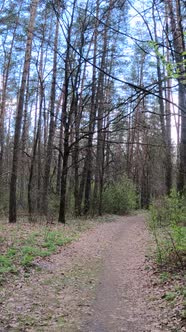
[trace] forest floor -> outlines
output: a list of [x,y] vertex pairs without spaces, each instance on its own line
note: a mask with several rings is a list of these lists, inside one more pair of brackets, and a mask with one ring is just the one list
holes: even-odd
[[115,220],[101,223],[96,223],[86,230],[73,242],[59,249],[56,253],[46,257],[35,257],[32,267],[24,267],[17,275],[9,277],[2,282],[0,289],[0,332],[13,332],[30,331],[37,332],[41,331],[68,332],[148,332],[168,331],[181,332],[186,331],[186,321],[183,315],[185,294],[181,291],[184,287],[184,277],[181,272],[175,272],[174,276],[168,278],[168,272],[160,272],[150,258],[152,251],[152,240],[146,226],[144,215],[125,217],[115,217]]

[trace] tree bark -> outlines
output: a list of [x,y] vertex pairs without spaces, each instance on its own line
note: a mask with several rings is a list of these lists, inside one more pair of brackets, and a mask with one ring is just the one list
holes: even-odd
[[[165,121],[169,118],[170,121],[170,114],[168,114],[168,108],[169,106],[166,102],[166,106],[164,103],[163,85],[162,81],[161,64],[160,56],[157,53],[156,57],[157,61],[157,76],[158,80],[159,96],[159,100],[160,120],[162,136],[162,140],[165,152],[165,158],[164,162],[165,168],[165,180],[166,194],[170,194],[171,189],[172,185],[172,168],[171,151],[170,153],[171,146],[170,135],[171,127]],[[154,5],[153,7],[153,15],[154,27],[155,41],[158,46],[158,40],[157,31],[156,20],[154,12]],[[170,88],[168,85],[168,89]]]
[[[51,87],[50,106],[50,115],[49,134],[46,155],[44,174],[43,184],[42,205],[42,213],[46,215],[47,215],[48,211],[48,201],[49,187],[50,173],[52,157],[53,146],[53,142],[55,133],[55,107],[56,91],[56,87],[57,65],[57,53],[58,45],[59,25],[59,21],[57,16],[57,18],[55,35],[54,46],[53,66],[52,83]],[[58,8],[59,10],[59,6],[58,4]]]
[[183,29],[183,18],[181,12],[181,4],[180,0],[164,0],[166,5],[168,14],[170,19],[170,26],[172,34],[173,39],[174,55],[177,66],[177,71],[179,75],[178,77],[179,103],[179,107],[181,114],[181,134],[179,164],[177,182],[177,186],[178,190],[182,192],[186,184],[186,124],[186,119],[185,115],[186,103],[186,86],[185,82],[186,72],[185,59],[186,57],[184,53],[185,51],[185,39]]
[[104,106],[105,101],[104,90],[104,77],[105,79],[104,71],[106,67],[106,60],[108,44],[108,28],[109,24],[112,5],[113,0],[110,0],[107,12],[106,23],[104,28],[103,39],[103,46],[102,53],[101,62],[100,66],[103,71],[99,72],[98,80],[97,103],[98,108],[97,133],[97,145],[96,158],[95,181],[94,189],[93,208],[93,212],[102,215],[102,198],[103,184],[103,180],[104,160],[105,136],[103,132],[103,119],[105,104]]
[[67,178],[68,169],[69,147],[69,142],[70,134],[69,130],[72,118],[72,108],[70,108],[69,114],[67,109],[68,103],[69,80],[70,78],[70,50],[71,50],[70,46],[71,40],[72,26],[74,18],[74,13],[76,4],[76,0],[74,0],[73,5],[71,20],[68,28],[67,45],[65,61],[65,69],[64,90],[64,99],[62,108],[63,114],[64,136],[64,144],[63,161],[61,179],[61,188],[60,201],[59,216],[58,221],[61,223],[65,224],[66,200]]
[[10,184],[9,210],[9,223],[15,223],[17,215],[16,206],[16,197],[17,181],[17,177],[19,158],[19,149],[21,130],[22,119],[23,113],[24,101],[24,97],[26,86],[26,84],[29,72],[31,55],[32,47],[33,33],[36,14],[39,0],[32,0],[30,7],[30,18],[28,28],[28,33],[25,52],[25,56],[23,70],[22,74],[21,87],[20,87],[18,103],[17,110],[15,126],[14,142],[13,153],[13,157],[11,177]]
[[[7,55],[7,53],[5,50],[4,57],[4,64],[2,80],[2,90],[0,106],[0,183],[1,185],[1,182],[3,178],[3,174],[4,150],[5,137],[4,128],[5,115],[6,103],[7,92],[9,76],[10,72],[12,56],[14,43],[15,41],[17,28],[18,26],[19,15],[18,15],[16,20],[15,25],[13,32],[12,39],[10,44],[10,48]],[[3,194],[2,187],[0,184],[0,199],[1,199],[1,195]],[[22,0],[18,11],[19,14],[22,4]],[[3,4],[2,7],[3,9]]]
[[92,81],[91,102],[91,106],[89,120],[89,126],[88,141],[86,153],[85,164],[86,180],[84,174],[83,175],[83,180],[85,180],[85,187],[84,204],[84,208],[83,212],[86,216],[90,210],[91,185],[92,177],[92,167],[93,163],[92,162],[93,136],[95,127],[96,115],[96,90],[97,92],[96,83],[96,67],[97,60],[96,58],[97,54],[97,50],[98,28],[98,22],[99,6],[99,2],[97,2],[96,15],[95,28],[93,45],[94,45],[93,65],[92,74]]

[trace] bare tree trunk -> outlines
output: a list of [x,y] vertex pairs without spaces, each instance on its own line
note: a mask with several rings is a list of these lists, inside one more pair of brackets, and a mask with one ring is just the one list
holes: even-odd
[[80,122],[79,120],[80,114],[78,114],[78,101],[76,96],[74,103],[75,124],[75,135],[74,154],[73,158],[74,168],[74,197],[75,203],[74,210],[76,218],[78,216],[80,212],[79,199],[79,161],[78,163],[79,155],[79,126]]
[[[94,43],[94,50],[92,79],[91,104],[90,114],[89,119],[89,126],[88,141],[85,162],[86,181],[83,173],[83,180],[85,180],[85,188],[84,207],[84,211],[83,211],[85,215],[89,212],[90,208],[90,196],[91,192],[92,170],[92,161],[93,137],[95,125],[96,115],[96,62],[97,48],[98,28],[98,20],[96,20],[95,27],[94,40],[93,45]],[[99,3],[97,3],[96,16],[97,19],[98,17],[99,7]]]
[[[166,86],[165,94],[166,96],[166,142],[167,146],[166,157],[166,183],[167,193],[170,194],[170,191],[172,187],[172,165],[171,146],[171,79],[168,78]],[[167,48],[166,54],[167,62],[169,63],[170,61],[168,33],[168,15],[166,15],[166,50]]]
[[180,153],[180,163],[178,173],[178,179],[177,186],[179,191],[183,191],[185,189],[186,183],[186,118],[185,114],[186,96],[186,86],[180,82],[179,83],[179,107],[181,110],[181,134]]
[[[84,63],[84,67],[82,70],[82,65],[83,65],[82,61],[83,51],[85,44],[85,40],[84,36],[87,25],[86,23],[87,19],[87,15],[88,3],[87,1],[84,14],[84,18],[81,24],[81,32],[79,52],[78,67],[74,81],[72,87],[74,91],[73,92],[72,106],[74,109],[75,134],[75,139],[73,159],[74,167],[74,191],[75,207],[74,205],[75,212],[75,216],[79,216],[81,213],[81,195],[79,189],[80,184],[79,177],[79,146],[80,130],[80,126],[82,115],[82,111],[83,107],[82,102],[82,92],[84,87],[84,83],[86,72],[86,63]],[[87,58],[90,50],[90,45],[87,52],[86,56]],[[78,94],[79,89],[82,91]]]
[[50,173],[52,157],[53,145],[54,136],[55,132],[55,109],[56,87],[57,65],[57,51],[58,45],[59,25],[59,21],[57,16],[57,18],[55,35],[54,46],[54,50],[53,67],[52,84],[51,88],[50,107],[50,117],[49,134],[47,146],[45,165],[44,174],[43,184],[42,205],[42,213],[47,215],[48,211],[48,197],[49,185]]
[[21,129],[22,120],[24,103],[24,98],[26,86],[30,65],[31,54],[32,48],[33,33],[35,20],[37,9],[37,7],[39,0],[32,0],[30,7],[30,17],[28,29],[28,33],[25,52],[25,56],[23,69],[22,76],[21,85],[19,93],[19,98],[18,102],[16,119],[15,128],[14,140],[13,157],[11,177],[10,186],[9,210],[9,223],[16,223],[16,217],[17,213],[16,208],[16,190],[17,186],[16,184],[17,180],[17,176],[19,157],[19,149]]
[[[159,99],[160,119],[161,129],[162,135],[162,139],[164,147],[165,153],[165,159],[164,163],[165,167],[165,179],[166,193],[169,194],[171,190],[172,184],[172,169],[171,164],[172,164],[170,148],[171,148],[170,141],[171,140],[167,137],[170,136],[170,131],[171,127],[168,128],[168,121],[166,126],[165,120],[170,119],[170,113],[168,116],[168,104],[166,104],[166,113],[165,110],[163,90],[163,87],[161,71],[161,65],[160,56],[158,55],[156,56],[157,62],[157,75],[158,81],[159,95]],[[156,21],[154,11],[154,5],[153,8],[153,14],[154,28],[155,40],[158,45],[158,41],[157,30]],[[165,118],[165,115],[167,115],[167,118]],[[169,134],[167,131],[169,128]]]
[[60,126],[59,143],[58,149],[59,153],[58,152],[57,170],[56,188],[56,192],[58,196],[60,195],[61,183],[60,184],[61,180],[62,164],[62,157],[63,139],[64,134],[63,129],[63,123],[64,125],[63,118],[63,111],[62,106],[64,102],[65,94],[65,86],[64,83],[62,88],[61,95],[61,99],[60,97],[59,107],[61,106]]
[[185,77],[186,73],[185,62],[185,54],[184,56],[185,48],[185,41],[183,29],[183,18],[181,12],[181,4],[180,0],[164,0],[165,2],[170,21],[170,26],[172,34],[173,39],[174,55],[177,66],[177,70],[179,73],[178,81],[179,97],[179,108],[181,111],[181,131],[180,154],[180,165],[178,170],[177,187],[179,191],[183,191],[186,184],[186,171],[185,173],[186,165],[186,119],[185,115],[186,95],[186,90]]
[[76,0],[74,0],[73,5],[70,24],[68,28],[67,45],[65,62],[65,66],[64,93],[64,98],[62,110],[63,110],[63,114],[64,134],[64,144],[63,161],[61,179],[61,188],[60,201],[59,216],[58,221],[61,223],[65,224],[66,200],[67,178],[68,169],[69,147],[69,140],[70,134],[69,130],[72,118],[72,107],[69,112],[69,114],[67,110],[68,98],[69,85],[70,73],[70,47],[73,19],[74,21],[74,13],[76,4]]
[[28,76],[27,82],[26,93],[23,119],[23,124],[21,142],[22,142],[21,151],[21,158],[20,162],[22,170],[22,173],[20,181],[20,193],[19,197],[20,203],[24,210],[26,207],[25,193],[26,175],[26,154],[25,156],[26,148],[26,144],[28,136],[29,125],[28,120],[28,113],[29,93],[29,78]]
[[[30,219],[32,216],[33,211],[32,196],[32,184],[34,172],[34,168],[36,160],[37,147],[40,148],[39,142],[41,133],[41,124],[42,114],[43,96],[43,88],[42,75],[40,78],[40,95],[39,108],[38,123],[36,126],[36,136],[33,145],[33,150],[31,160],[30,170],[28,184],[28,208]],[[40,173],[41,169],[41,165],[39,164],[38,164],[38,170]],[[38,201],[37,203],[37,208],[38,206]],[[38,151],[40,154],[39,148]],[[39,175],[38,173],[38,177],[39,179]],[[39,158],[41,157],[39,156],[38,156]]]
[[97,141],[96,162],[95,179],[93,208],[93,212],[97,212],[100,216],[102,213],[102,201],[103,181],[104,159],[105,137],[103,131],[103,121],[105,104],[104,91],[104,71],[106,67],[106,60],[108,44],[108,28],[109,24],[112,5],[113,0],[110,0],[108,9],[107,13],[106,22],[104,29],[103,40],[103,47],[100,67],[103,71],[99,71],[98,84],[97,100],[98,110],[98,119],[97,124],[98,122],[97,128],[98,134]]
[[[6,104],[7,90],[8,86],[8,82],[11,64],[13,49],[14,44],[16,35],[16,32],[18,24],[19,14],[18,16],[15,23],[15,27],[13,31],[13,34],[8,54],[4,53],[5,59],[4,58],[5,61],[3,70],[2,85],[2,90],[0,106],[0,197],[2,193],[1,183],[3,176],[3,171],[4,151],[4,121]],[[22,0],[19,9],[19,13],[22,5]],[[3,4],[2,7],[3,9]]]

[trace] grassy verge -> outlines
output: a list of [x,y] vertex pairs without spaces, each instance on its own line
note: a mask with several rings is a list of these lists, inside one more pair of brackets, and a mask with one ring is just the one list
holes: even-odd
[[45,223],[35,223],[31,224],[26,222],[20,222],[11,225],[4,221],[0,221],[0,283],[3,283],[11,275],[18,275],[23,269],[25,271],[34,266],[34,260],[39,257],[45,257],[57,252],[59,248],[70,243],[78,238],[80,233],[93,226],[93,222],[90,220],[77,220],[75,221],[71,221],[70,225],[63,226],[58,224],[48,225]]
[[[95,257],[79,259],[79,257],[74,260],[72,265],[61,263],[61,255],[57,255],[54,260],[52,258],[45,262],[47,267],[42,268],[38,258],[48,256],[59,251],[61,247],[77,239],[83,232],[101,222],[109,222],[112,217],[108,217],[97,218],[93,220],[71,220],[65,227],[61,225],[47,225],[43,223],[36,224],[22,223],[15,225],[10,225],[2,221],[0,225],[1,243],[1,253],[3,270],[1,271],[2,283],[0,288],[2,309],[1,314],[0,330],[4,328],[10,331],[18,331],[25,330],[40,331],[49,330],[69,332],[81,331],[82,316],[90,314],[90,301],[94,298],[97,279],[100,269],[100,257]],[[48,268],[49,264],[53,267]]]

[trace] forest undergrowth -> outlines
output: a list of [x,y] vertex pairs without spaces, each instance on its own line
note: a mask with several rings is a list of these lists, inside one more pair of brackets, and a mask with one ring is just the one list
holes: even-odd
[[165,320],[165,325],[170,323],[170,326],[179,326],[178,330],[175,327],[175,331],[186,330],[186,277],[185,273],[186,269],[186,217],[185,198],[174,190],[172,190],[169,196],[165,196],[153,201],[149,209],[150,215],[148,224],[153,236],[155,244],[155,250],[153,250],[153,259],[150,264],[151,268],[153,271],[153,282],[152,282],[154,289],[155,300],[162,310],[171,312],[171,317],[167,317],[167,321]]
[[109,216],[105,217],[100,217],[95,220],[89,219],[79,219],[69,220],[65,226],[57,223],[37,222],[32,223],[19,220],[19,222],[15,224],[7,224],[7,220],[1,220],[0,225],[0,284],[2,285],[9,279],[13,277],[18,279],[20,273],[27,278],[31,269],[36,268],[34,261],[38,258],[50,256],[58,252],[62,246],[68,245],[70,243],[77,240],[82,232],[94,226],[96,222],[109,220]]

